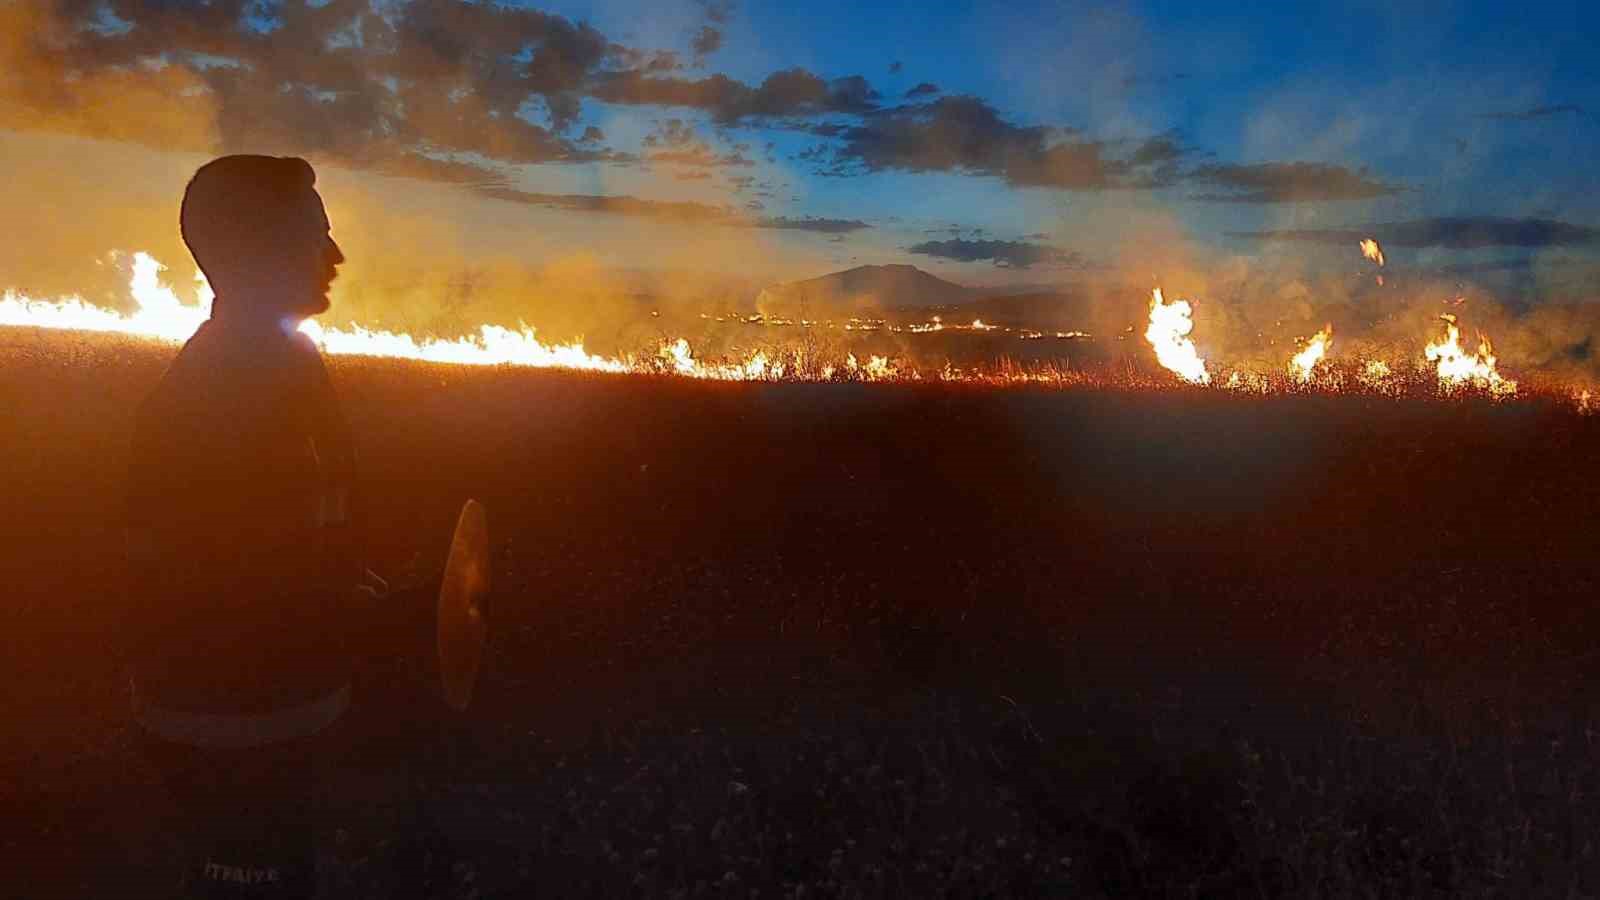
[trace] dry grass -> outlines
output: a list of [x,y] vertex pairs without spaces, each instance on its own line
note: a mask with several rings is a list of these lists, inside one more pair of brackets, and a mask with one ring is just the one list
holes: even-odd
[[[476,495],[489,506],[498,547],[490,669],[474,714],[443,742],[452,762],[428,804],[457,862],[439,877],[448,895],[864,897],[937,896],[1593,896],[1599,893],[1594,615],[1598,569],[1589,524],[1600,498],[1592,470],[1600,423],[1558,402],[1136,389],[1126,383],[1068,392],[941,385],[738,385],[341,360],[333,368],[363,446],[376,567],[405,582],[436,571],[459,500]],[[116,536],[110,524],[130,406],[159,374],[165,353],[142,343],[13,332],[0,335],[0,465],[9,477],[0,572],[12,588],[0,611],[8,689],[0,807],[25,813],[5,837],[5,864],[51,894],[103,897],[129,869],[154,878],[170,850],[160,839],[160,793],[130,751],[116,649]],[[389,772],[351,769],[343,833],[327,842],[329,888],[340,896],[386,896],[415,836]]]

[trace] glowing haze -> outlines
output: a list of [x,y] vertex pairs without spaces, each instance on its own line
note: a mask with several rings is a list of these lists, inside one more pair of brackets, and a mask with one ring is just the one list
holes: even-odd
[[1600,63],[1585,40],[1594,12],[1467,2],[1420,10],[1393,3],[1368,10],[1357,30],[1340,4],[1261,9],[1237,4],[947,5],[660,3],[213,0],[195,4],[18,0],[0,5],[0,152],[8,162],[0,277],[11,319],[34,297],[26,318],[177,338],[205,300],[185,277],[167,282],[168,302],[118,248],[188,271],[175,223],[184,184],[200,163],[223,152],[294,154],[311,159],[347,262],[332,290],[333,310],[311,326],[328,352],[380,352],[438,360],[682,367],[676,341],[745,372],[800,366],[731,326],[759,314],[766,323],[809,317],[759,307],[767,288],[866,265],[912,265],[970,289],[972,300],[1031,298],[970,311],[940,308],[880,327],[884,309],[829,311],[814,318],[855,316],[887,340],[875,346],[830,346],[815,371],[944,370],[955,338],[1005,357],[1024,338],[1040,364],[1078,368],[1094,357],[1150,358],[1146,298],[1153,283],[1193,302],[1186,333],[1165,322],[1161,348],[1195,381],[1245,367],[1281,376],[1303,337],[1331,323],[1340,341],[1312,371],[1346,360],[1410,357],[1436,330],[1441,304],[1463,297],[1474,326],[1494,335],[1499,365],[1579,383],[1600,376],[1600,303],[1600,193],[1591,189]]

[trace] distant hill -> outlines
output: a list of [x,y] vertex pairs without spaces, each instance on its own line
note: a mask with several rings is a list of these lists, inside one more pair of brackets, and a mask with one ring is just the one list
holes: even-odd
[[827,315],[872,313],[915,307],[945,306],[967,302],[982,296],[983,292],[944,280],[910,265],[897,264],[863,266],[811,279],[774,285],[762,291],[757,300],[757,308],[770,315],[800,316],[803,303],[806,317],[817,318]]

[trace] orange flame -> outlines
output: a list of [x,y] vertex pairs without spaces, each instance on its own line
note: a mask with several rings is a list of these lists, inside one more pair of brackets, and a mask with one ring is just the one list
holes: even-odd
[[1392,373],[1390,366],[1382,360],[1367,360],[1357,377],[1360,382],[1371,390],[1384,391],[1390,388],[1390,380]]
[[[535,330],[526,326],[516,330],[490,325],[481,326],[478,335],[449,340],[430,338],[420,341],[407,334],[354,326],[348,329],[330,328],[308,319],[299,328],[328,354],[400,357],[443,363],[490,365],[507,364],[540,367],[556,367],[615,372],[628,371],[627,363],[586,353],[580,341],[546,346],[535,337]],[[8,291],[0,300],[0,325],[112,332],[149,337],[175,342],[186,340],[209,316],[213,295],[201,277],[200,304],[184,304],[158,278],[166,267],[144,252],[134,253],[130,291],[139,309],[128,315],[94,306],[75,297],[53,302],[36,300]]]
[[1157,287],[1153,292],[1148,326],[1144,336],[1153,348],[1161,365],[1192,384],[1209,384],[1210,376],[1189,335],[1193,329],[1191,303],[1181,299],[1169,304],[1165,302],[1161,290]]
[[1304,348],[1292,357],[1289,367],[1290,373],[1298,377],[1302,383],[1308,383],[1312,380],[1315,367],[1325,356],[1331,346],[1332,328],[1331,323],[1311,337]]
[[1446,322],[1446,334],[1442,341],[1430,343],[1425,349],[1426,359],[1436,363],[1440,386],[1446,390],[1456,390],[1470,383],[1487,390],[1495,396],[1507,396],[1517,393],[1517,382],[1503,378],[1498,372],[1496,366],[1497,360],[1488,336],[1481,335],[1477,354],[1467,354],[1459,344],[1460,332],[1455,315],[1443,314],[1439,317]]
[[1360,240],[1360,247],[1365,258],[1373,261],[1380,267],[1384,266],[1385,262],[1385,258],[1382,249],[1376,240],[1369,238]]

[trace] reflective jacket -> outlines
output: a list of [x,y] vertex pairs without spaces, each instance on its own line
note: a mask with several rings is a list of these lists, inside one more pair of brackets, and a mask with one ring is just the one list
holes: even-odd
[[186,343],[137,414],[131,450],[125,518],[132,616],[128,629],[136,704],[152,712],[147,727],[217,720],[230,727],[227,716],[259,716],[266,735],[305,729],[305,709],[326,717],[338,696],[349,697],[351,598],[362,571],[356,540],[355,457],[350,435],[318,350],[304,335],[231,327],[211,320]]

